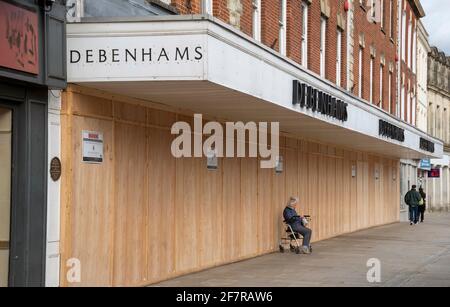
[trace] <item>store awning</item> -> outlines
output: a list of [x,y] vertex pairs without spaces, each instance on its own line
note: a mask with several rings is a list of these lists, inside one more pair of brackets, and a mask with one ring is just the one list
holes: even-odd
[[[443,155],[443,143],[412,126],[367,103],[309,71],[229,26],[209,16],[169,16],[134,19],[86,19],[81,23],[67,24],[68,82],[90,87],[109,92],[164,104],[202,114],[207,117],[233,121],[279,122],[281,131],[312,140],[392,157],[412,159],[439,158]],[[306,94],[304,102],[299,98]],[[337,112],[335,105],[341,106]],[[345,104],[345,117],[342,108]]]

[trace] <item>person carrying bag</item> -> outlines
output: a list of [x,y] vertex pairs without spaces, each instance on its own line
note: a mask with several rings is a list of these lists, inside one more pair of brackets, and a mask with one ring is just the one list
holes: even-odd
[[419,189],[419,193],[421,196],[421,201],[419,201],[419,215],[420,223],[423,223],[424,221],[424,216],[426,209],[426,194],[421,186]]

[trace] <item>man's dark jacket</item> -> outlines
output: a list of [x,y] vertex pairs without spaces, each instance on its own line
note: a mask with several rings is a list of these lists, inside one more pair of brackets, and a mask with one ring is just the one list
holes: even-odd
[[303,224],[302,223],[302,219],[294,209],[288,206],[284,209],[283,214],[283,216],[286,222],[286,223],[290,225],[294,231],[298,231]]
[[419,206],[419,203],[422,198],[420,194],[417,190],[413,189],[409,190],[411,191],[408,191],[404,198],[404,200],[407,205],[412,207]]

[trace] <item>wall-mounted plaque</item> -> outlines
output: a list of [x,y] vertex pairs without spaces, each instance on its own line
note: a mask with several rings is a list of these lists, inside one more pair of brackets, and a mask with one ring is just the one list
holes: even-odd
[[53,181],[57,181],[60,179],[62,170],[61,163],[60,159],[57,157],[53,157],[50,163],[50,175]]

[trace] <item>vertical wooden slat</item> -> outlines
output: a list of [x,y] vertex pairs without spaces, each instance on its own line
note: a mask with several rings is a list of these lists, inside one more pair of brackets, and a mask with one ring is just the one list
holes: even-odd
[[258,254],[259,239],[263,236],[259,231],[259,224],[258,219],[260,212],[258,198],[258,173],[259,163],[257,159],[247,158],[242,158],[240,166],[241,183],[240,192],[241,208],[242,212],[241,217],[241,221],[243,228],[241,244],[242,256],[249,256]]
[[252,219],[243,219],[244,207],[241,203],[241,160],[237,159],[224,158],[222,163],[223,171],[222,213],[223,217],[221,235],[222,235],[220,248],[221,254],[221,260],[225,261],[229,259],[236,259],[245,255],[245,250],[244,245],[250,241],[255,241],[255,238],[246,238],[245,233],[246,229],[252,221]]
[[[111,201],[111,188],[113,184],[112,172],[113,164],[111,160],[112,150],[112,121],[78,117],[73,117],[73,140],[74,162],[72,187],[73,191],[70,207],[72,218],[70,238],[73,252],[67,256],[79,259],[81,263],[81,279],[83,284],[95,286],[104,285],[111,285],[111,274],[110,257],[112,226],[110,222],[110,212],[114,204]],[[81,162],[82,154],[82,130],[103,131],[104,141],[104,158],[102,164],[92,164]]]
[[[115,130],[116,143],[122,145],[116,147],[115,154],[115,173],[114,177],[117,187],[115,195],[115,215],[114,266],[115,270],[114,279],[114,285],[136,285],[144,283],[147,279],[147,270],[142,270],[146,265],[146,233],[145,229],[146,225],[146,214],[148,198],[146,189],[144,184],[148,175],[145,168],[147,156],[140,151],[146,143],[146,129],[143,127],[137,127],[130,125],[117,123]],[[151,212],[162,220],[162,217],[159,211],[164,207],[158,205],[158,212]],[[130,227],[130,222],[134,224]]]

